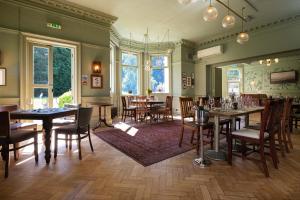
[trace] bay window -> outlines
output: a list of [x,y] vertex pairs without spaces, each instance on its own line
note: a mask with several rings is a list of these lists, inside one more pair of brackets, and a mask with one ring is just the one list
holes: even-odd
[[138,73],[139,75],[138,59],[138,55],[134,53],[126,52],[122,52],[121,57],[121,79],[122,77],[121,86],[122,94],[130,94],[137,95],[139,90],[138,84],[139,78]]
[[153,55],[150,57],[151,61],[151,66],[150,81],[151,89],[153,93],[169,93],[169,68],[169,57],[165,55]]

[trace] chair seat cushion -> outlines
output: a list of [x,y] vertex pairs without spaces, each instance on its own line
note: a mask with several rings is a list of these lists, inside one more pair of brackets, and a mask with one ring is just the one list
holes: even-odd
[[10,129],[12,130],[21,129],[26,129],[24,128],[29,129],[37,128],[37,125],[33,123],[23,123],[17,122],[19,123],[14,123],[10,124]]
[[10,137],[10,138],[9,142],[11,143],[15,143],[30,139],[31,138],[33,138],[37,133],[38,132],[34,130],[22,129],[14,129],[16,130],[11,130]]
[[[243,129],[242,129],[232,132],[232,135],[237,136],[245,137],[255,139],[259,139],[260,135],[260,131],[258,130],[251,129],[245,128]],[[265,132],[264,137],[265,138],[267,138],[269,135],[269,133]]]
[[70,124],[61,126],[55,129],[56,133],[74,133],[72,132],[76,133],[77,127],[78,126],[74,123],[75,124]]
[[75,120],[71,119],[54,119],[53,122],[53,126],[62,126],[72,124],[76,123],[75,122]]

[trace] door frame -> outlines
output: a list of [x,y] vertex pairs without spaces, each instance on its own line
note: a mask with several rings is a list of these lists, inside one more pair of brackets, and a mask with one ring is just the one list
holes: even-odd
[[81,66],[81,43],[77,42],[66,40],[45,36],[38,35],[29,33],[21,32],[20,37],[20,53],[19,51],[20,59],[20,75],[19,73],[20,79],[20,107],[23,109],[28,109],[28,105],[30,104],[31,98],[31,84],[29,78],[31,61],[30,60],[30,44],[33,43],[42,45],[59,46],[67,47],[72,49],[75,59],[72,59],[72,63],[74,61],[72,69],[72,86],[74,98],[74,103],[79,104],[81,103]]

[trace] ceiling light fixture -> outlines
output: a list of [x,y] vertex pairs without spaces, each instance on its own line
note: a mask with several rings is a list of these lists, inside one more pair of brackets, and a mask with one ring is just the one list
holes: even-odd
[[145,71],[150,71],[151,69],[150,61],[149,52],[149,32],[147,27],[147,31],[144,35],[145,41],[144,45],[144,49],[145,55],[144,53],[145,64],[145,68],[144,66]]
[[228,8],[227,11],[228,11],[226,16],[223,18],[222,22],[222,26],[225,28],[231,28],[235,25],[235,21],[236,21],[234,16],[232,15],[230,15],[229,10],[229,0],[228,0],[227,4]]
[[[237,38],[237,42],[240,44],[244,44],[245,43],[249,40],[249,36],[247,32],[244,31],[244,20],[242,20],[242,31],[238,34]],[[242,16],[244,19],[244,11],[245,7],[243,7],[242,10]]]
[[170,46],[170,41],[169,37],[170,31],[168,28],[167,33],[168,40],[167,43],[168,47],[167,52],[168,54],[172,54],[173,50]]
[[211,1],[212,0],[210,0],[210,4],[205,10],[203,14],[203,17],[204,21],[208,21],[206,22],[212,21],[216,19],[217,19],[218,15],[218,11],[213,5],[212,7]]
[[259,64],[263,65],[270,66],[275,63],[279,63],[279,58],[271,59],[270,58],[263,60],[259,60]]

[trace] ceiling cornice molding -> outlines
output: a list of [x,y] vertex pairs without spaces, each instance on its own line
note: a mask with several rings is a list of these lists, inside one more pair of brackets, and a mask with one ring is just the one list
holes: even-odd
[[112,26],[110,30],[110,39],[115,45],[120,46],[120,40],[121,36],[117,30],[116,30],[114,26]]
[[28,6],[42,8],[44,9],[53,11],[59,13],[85,20],[94,23],[108,27],[112,27],[111,26],[117,19],[117,17],[98,11],[78,5],[70,2],[59,0],[7,0],[3,2],[8,2],[25,6]]
[[[255,33],[267,30],[278,26],[287,24],[300,21],[300,15],[295,15],[295,16],[279,19],[275,21],[268,23],[260,25],[246,29],[245,31],[249,33]],[[211,45],[218,44],[221,42],[235,38],[236,38],[239,33],[240,32],[235,32],[230,34],[224,35],[224,34],[216,36],[207,40],[205,40],[197,44],[197,49],[202,49],[200,48],[205,47]]]

